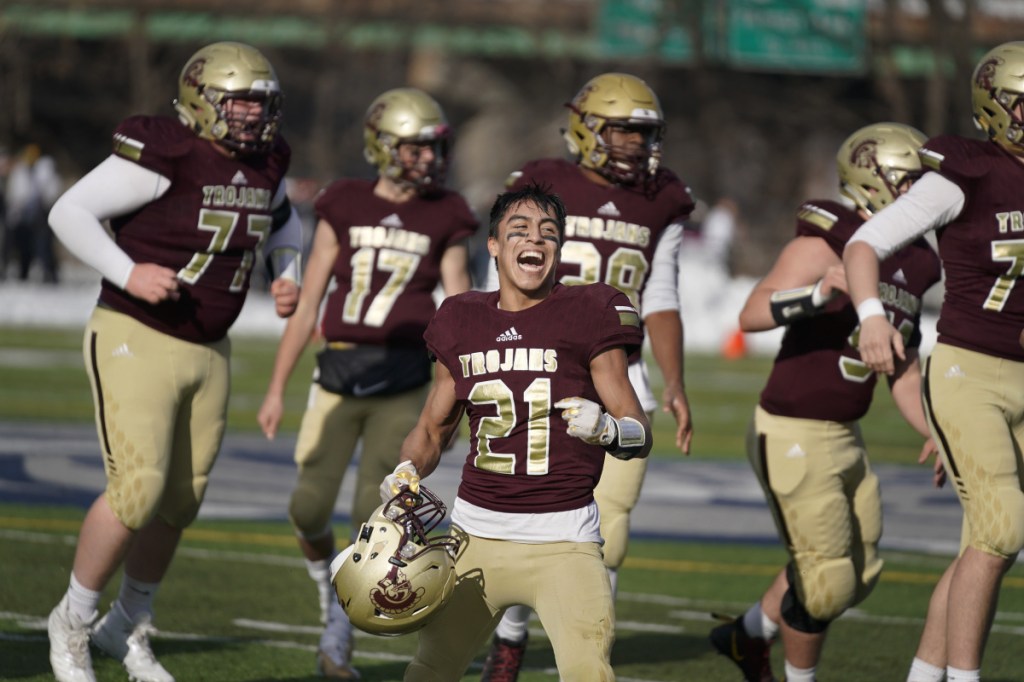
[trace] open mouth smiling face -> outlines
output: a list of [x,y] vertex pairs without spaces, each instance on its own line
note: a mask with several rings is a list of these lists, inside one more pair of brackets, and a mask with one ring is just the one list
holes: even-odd
[[497,257],[499,272],[504,272],[506,284],[523,292],[532,292],[554,284],[554,272],[557,266],[560,243],[560,235],[557,221],[542,209],[530,202],[524,202],[512,208],[500,226],[498,238],[489,240],[491,255]]

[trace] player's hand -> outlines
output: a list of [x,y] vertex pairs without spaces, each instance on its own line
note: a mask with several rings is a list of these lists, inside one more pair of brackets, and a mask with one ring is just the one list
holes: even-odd
[[391,474],[387,475],[379,488],[382,502],[387,502],[406,489],[415,494],[419,492],[420,477],[416,468],[411,461],[406,460],[399,463]]
[[929,437],[925,442],[920,452],[918,459],[918,464],[926,464],[929,458],[934,457],[934,462],[932,463],[933,479],[933,486],[941,489],[946,481],[946,472],[941,458],[938,453],[938,449],[933,439]]
[[906,359],[902,335],[893,327],[886,317],[879,315],[875,315],[865,319],[860,325],[858,348],[862,359],[868,367],[874,371],[890,375],[894,374],[894,355],[901,360]]
[[284,409],[282,397],[280,394],[273,393],[268,393],[265,397],[263,402],[258,412],[257,420],[264,434],[268,440],[273,440],[283,415]]
[[278,278],[271,283],[270,292],[274,299],[275,305],[275,311],[278,316],[282,318],[290,317],[295,311],[299,300],[300,288],[295,281],[287,278]]
[[677,423],[676,440],[676,445],[685,455],[689,455],[693,432],[693,424],[686,394],[681,387],[666,387],[663,393],[663,412],[672,414]]
[[178,301],[180,295],[178,282],[175,271],[169,268],[152,263],[136,263],[131,269],[125,289],[130,295],[154,305],[166,300]]
[[827,301],[833,299],[841,293],[848,293],[845,271],[845,267],[841,264],[830,266],[827,270],[825,275],[821,280],[821,284],[820,293]]
[[563,410],[561,416],[567,423],[567,431],[570,436],[576,437],[590,444],[605,446],[611,444],[615,439],[618,433],[615,420],[605,412],[600,404],[581,397],[571,397],[560,400],[554,404],[554,408]]

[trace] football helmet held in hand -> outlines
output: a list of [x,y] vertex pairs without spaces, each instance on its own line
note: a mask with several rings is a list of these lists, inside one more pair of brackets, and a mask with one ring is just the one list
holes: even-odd
[[[591,169],[614,183],[630,185],[640,182],[656,173],[661,157],[661,142],[665,128],[663,113],[657,96],[645,82],[633,75],[621,73],[606,73],[589,80],[567,106],[570,110],[567,130],[563,134],[571,154],[576,155],[580,166]],[[616,128],[640,133],[643,142],[637,147],[617,147],[612,145],[609,132]]]
[[977,65],[972,75],[972,105],[976,125],[994,141],[1011,153],[1020,156],[1024,155],[1024,70],[1024,41],[1016,41],[999,45],[988,52]]
[[[367,110],[364,121],[364,156],[368,162],[376,167],[380,175],[400,183],[410,184],[421,190],[443,184],[446,175],[452,135],[446,117],[439,104],[426,93],[415,88],[399,88],[384,92],[373,101]],[[424,163],[403,161],[399,156],[399,147],[405,144],[427,147],[432,151],[432,158]]]
[[428,533],[438,525],[447,512],[444,503],[425,487],[420,486],[418,494],[406,489],[378,508],[362,526],[355,542],[335,558],[331,566],[331,579],[338,599],[353,625],[368,633],[386,636],[403,635],[420,629],[446,605],[456,583],[455,557],[460,541],[448,534],[428,538]]
[[904,124],[886,122],[865,126],[848,137],[841,146],[837,154],[837,165],[841,193],[853,201],[857,207],[872,215],[897,199],[904,188],[922,175],[923,171],[918,151],[928,138],[920,131]]
[[[200,49],[188,60],[179,77],[179,94],[174,105],[181,121],[200,137],[216,142],[232,152],[243,154],[265,154],[271,149],[280,128],[282,95],[279,81],[269,61],[256,49],[248,45],[235,42],[217,42]],[[234,113],[227,103],[233,99],[261,103],[259,115]]]

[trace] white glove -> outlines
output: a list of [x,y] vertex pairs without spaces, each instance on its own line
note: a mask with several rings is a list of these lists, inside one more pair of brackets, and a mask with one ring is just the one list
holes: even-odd
[[554,404],[554,408],[563,410],[561,417],[567,422],[567,431],[569,435],[576,437],[590,444],[608,446],[615,442],[618,432],[616,420],[605,412],[600,404],[581,397],[572,397],[560,400]]
[[413,493],[418,493],[420,478],[416,468],[411,461],[406,460],[399,463],[392,473],[385,478],[380,487],[381,501],[386,503],[405,489],[409,490]]

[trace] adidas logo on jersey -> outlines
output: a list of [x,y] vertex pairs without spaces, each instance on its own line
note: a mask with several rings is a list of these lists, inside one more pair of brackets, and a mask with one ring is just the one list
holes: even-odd
[[518,340],[522,339],[522,335],[518,333],[514,326],[513,326],[501,334],[497,338],[496,336],[496,341],[500,342],[504,342]]
[[134,354],[130,350],[127,343],[123,343],[113,350],[110,357],[134,357]]
[[403,227],[403,222],[397,214],[392,213],[381,220],[379,224],[384,227],[401,228]]
[[238,170],[231,180],[231,184],[238,185],[247,185],[248,181],[246,177],[242,171]]
[[906,285],[908,283],[905,274],[901,268],[896,271],[893,276],[893,281],[899,283]]
[[609,201],[596,210],[598,214],[603,216],[618,217],[621,215],[619,211],[613,202]]

